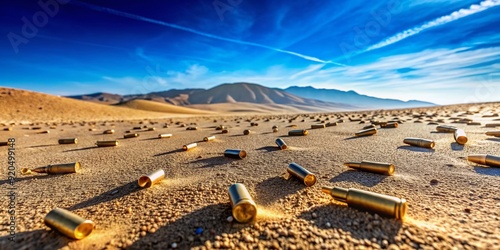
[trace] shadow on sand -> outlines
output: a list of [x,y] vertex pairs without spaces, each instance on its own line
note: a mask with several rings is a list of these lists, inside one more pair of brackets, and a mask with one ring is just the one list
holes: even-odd
[[452,142],[450,145],[451,149],[454,151],[463,151],[464,147],[464,145],[461,145],[455,142]]
[[74,205],[67,210],[71,210],[70,211],[74,210],[88,207],[96,205],[105,202],[111,201],[115,199],[120,198],[135,192],[141,190],[136,181],[135,180],[126,184],[105,192],[88,200],[82,202]]
[[[22,176],[27,176],[22,178],[16,177],[15,182],[26,181],[34,179],[40,179],[55,178],[59,176],[64,176],[62,175],[54,175],[40,174],[35,174],[37,173],[30,175],[19,175]],[[10,182],[10,180],[6,179],[4,180],[0,180],[0,186]]]
[[185,150],[181,149],[174,149],[176,150],[172,150],[167,152],[156,154],[153,156],[156,157],[166,155],[173,154],[178,152],[182,152]]
[[474,170],[476,173],[493,176],[500,176],[500,168],[491,167],[475,166],[474,165]]
[[434,153],[435,151],[434,149],[426,148],[417,147],[413,146],[405,145],[403,146],[398,146],[397,150],[398,149],[401,149],[416,152],[427,152]]
[[203,164],[200,168],[205,168],[214,167],[227,164],[238,160],[238,159],[229,158],[222,156],[216,156],[214,157],[208,158],[195,160],[190,162],[191,163],[199,163]]
[[[131,245],[128,249],[171,249],[172,243],[177,243],[177,249],[188,249],[199,246],[204,246],[206,240],[214,241],[216,236],[220,236],[224,233],[231,234],[239,231],[246,227],[250,227],[252,224],[227,223],[226,219],[231,213],[231,208],[229,204],[216,204],[206,206],[187,214],[163,227],[159,228],[155,233],[148,234],[144,237],[142,237]],[[203,229],[201,234],[196,234],[197,227]]]
[[276,146],[265,146],[263,147],[255,149],[258,150],[264,150],[268,152],[270,152],[279,151],[280,149]]
[[[14,241],[10,241],[8,236],[4,236],[0,237],[0,249],[58,249],[62,248],[67,245],[74,240],[64,236],[52,230],[45,230],[40,229],[36,230],[23,232],[16,232]],[[30,246],[29,248],[25,247],[28,245]],[[29,244],[26,243],[29,242]]]
[[389,176],[377,174],[354,170],[347,170],[334,177],[329,181],[333,183],[346,181],[347,182],[356,182],[364,186],[368,187],[372,187],[378,184],[388,177]]
[[265,206],[270,205],[276,201],[287,196],[291,194],[296,193],[301,190],[307,188],[301,181],[293,177],[287,180],[280,176],[274,176],[276,177],[271,177],[257,184],[256,187],[257,199],[258,203]]
[[44,145],[36,145],[28,147],[26,148],[37,148],[44,147],[57,146],[61,144],[46,144]]
[[97,146],[93,146],[91,147],[87,147],[83,148],[73,149],[62,151],[65,152],[69,152],[80,151],[94,149],[98,148]]

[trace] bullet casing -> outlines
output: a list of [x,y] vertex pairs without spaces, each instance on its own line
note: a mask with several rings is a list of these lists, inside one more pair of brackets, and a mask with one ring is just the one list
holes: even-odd
[[389,176],[394,174],[395,168],[393,164],[389,163],[376,162],[368,161],[363,161],[361,162],[352,162],[344,163],[345,166],[363,171],[375,173],[380,174],[389,175]]
[[312,124],[311,127],[311,129],[316,129],[325,128],[326,127],[325,124]]
[[224,134],[228,133],[228,129],[224,129],[220,132],[223,134]]
[[159,169],[147,175],[141,176],[138,180],[138,185],[143,188],[148,188],[159,182],[164,179],[165,175],[164,170],[160,169]]
[[368,136],[373,135],[377,133],[377,129],[375,128],[368,128],[370,129],[361,130],[355,133],[355,136]]
[[8,144],[8,142],[0,142],[0,146],[7,146]]
[[357,208],[361,210],[370,211],[386,216],[402,220],[405,216],[408,208],[406,200],[391,196],[367,191],[353,188],[346,189],[337,187],[331,188],[323,186],[322,191],[332,196],[336,200],[347,203],[349,207]]
[[226,149],[224,152],[224,156],[230,158],[242,159],[246,157],[247,155],[246,151],[239,149]]
[[315,184],[317,180],[315,175],[301,166],[296,163],[292,162],[287,168],[287,172],[291,175],[301,180],[307,187],[311,187]]
[[114,140],[115,141],[97,141],[96,145],[99,147],[111,147],[118,146],[118,141]]
[[256,217],[257,213],[257,209],[256,205],[245,186],[239,183],[235,183],[230,186],[228,190],[232,212],[233,218],[237,221],[241,223],[247,223],[251,221]]
[[485,154],[479,154],[475,155],[469,155],[467,159],[468,159],[468,161],[483,165],[486,165],[492,167],[500,167],[500,156],[491,155]]
[[106,130],[102,133],[105,134],[114,134],[115,132],[115,130],[113,129],[109,130]]
[[436,127],[436,131],[443,133],[456,133],[454,132],[458,129],[454,126],[442,125],[440,125]]
[[275,141],[275,142],[281,150],[284,150],[288,148],[287,144],[280,138],[277,138]]
[[485,133],[487,136],[491,136],[500,137],[500,131],[488,131]]
[[491,123],[489,124],[485,124],[485,127],[500,127],[500,123]]
[[215,136],[207,136],[209,137],[205,137],[204,136],[203,141],[206,141],[204,142],[215,140]]
[[193,148],[197,147],[197,143],[190,143],[192,144],[183,145],[182,149],[185,151],[186,151]]
[[435,144],[436,143],[432,140],[417,138],[413,138],[409,137],[404,139],[403,142],[412,146],[427,148],[431,148],[430,149],[434,148]]
[[68,237],[75,239],[82,239],[89,235],[93,231],[95,224],[91,220],[87,220],[67,210],[60,208],[55,208],[48,213],[44,218],[44,223],[49,227],[55,230]]
[[172,134],[160,134],[159,133],[158,138],[168,138],[172,137]]
[[464,130],[462,129],[456,129],[454,133],[454,138],[457,143],[461,145],[465,145],[463,144],[467,143],[468,139]]
[[134,138],[139,136],[140,135],[136,133],[132,133],[130,134],[125,134],[124,137],[125,139],[130,138]]
[[58,142],[60,144],[77,144],[78,140],[77,138],[66,138],[64,139],[59,139]]
[[381,129],[382,128],[398,128],[399,124],[396,122],[388,122],[390,123],[386,123],[380,124]]
[[288,133],[289,136],[303,136],[308,135],[309,131],[308,133],[308,130],[304,130],[306,129],[302,130],[290,130]]
[[253,133],[253,132],[247,129],[248,130],[244,130],[243,133],[244,135],[248,135],[252,133]]

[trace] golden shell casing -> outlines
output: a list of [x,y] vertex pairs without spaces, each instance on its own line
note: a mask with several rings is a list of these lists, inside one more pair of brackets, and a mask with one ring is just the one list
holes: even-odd
[[125,139],[130,138],[134,138],[139,136],[140,135],[136,133],[132,133],[130,134],[125,134],[124,137]]
[[228,133],[228,129],[224,129],[220,132],[223,134],[224,134]]
[[160,134],[159,133],[158,138],[168,138],[172,137],[172,134]]
[[292,162],[287,168],[287,172],[291,175],[301,180],[307,187],[311,187],[315,184],[317,180],[315,175],[301,166],[296,163]]
[[390,123],[386,123],[380,124],[381,129],[382,128],[398,128],[399,124],[396,122],[388,122]]
[[458,129],[454,126],[442,125],[440,125],[436,127],[436,131],[443,133],[453,133]]
[[159,182],[164,179],[165,175],[164,170],[160,169],[159,169],[147,175],[141,176],[138,180],[138,185],[143,188],[148,188]]
[[105,134],[114,134],[115,132],[115,130],[113,129],[109,129],[111,130],[106,130],[102,133]]
[[467,143],[468,139],[464,130],[462,129],[456,129],[454,133],[454,138],[457,143],[461,145],[465,145],[463,144]]
[[288,148],[288,147],[284,141],[285,140],[280,139],[282,138],[277,138],[275,141],[275,142],[281,150],[284,150]]
[[41,131],[36,134],[47,134],[51,132],[48,130],[44,130],[46,131]]
[[244,130],[243,133],[244,135],[248,135],[254,132],[251,132],[253,131],[246,129],[248,130]]
[[370,129],[361,130],[355,133],[355,136],[368,136],[372,135],[377,134],[377,129],[375,128],[368,128]]
[[370,211],[386,216],[402,220],[405,217],[408,207],[406,200],[392,196],[367,191],[353,188],[346,189],[337,187],[331,188],[327,187],[323,187],[322,192],[329,194],[336,200],[347,203],[349,207],[357,208],[361,210]]
[[478,154],[476,155],[469,155],[467,159],[468,161],[483,165],[486,165],[492,167],[500,167],[500,156],[491,155],[485,154]]
[[489,124],[485,124],[485,127],[500,127],[500,123],[491,123]]
[[420,138],[416,138],[408,137],[403,140],[403,142],[412,146],[428,148],[434,148],[435,144],[436,143],[432,140],[424,139]]
[[327,127],[336,126],[339,124],[336,122],[329,122],[324,125]]
[[89,235],[93,231],[95,224],[91,220],[87,220],[67,210],[60,208],[55,208],[48,213],[44,218],[44,223],[49,227],[59,232],[68,237],[75,239],[82,239]]
[[77,144],[78,140],[77,138],[66,138],[64,139],[59,139],[58,142],[60,144]]
[[468,122],[467,125],[475,126],[479,126],[482,124],[480,122],[476,122],[470,121],[472,122]]
[[316,129],[325,128],[326,127],[325,124],[312,124],[311,127],[311,129]]
[[203,141],[207,142],[210,141],[215,140],[215,136],[207,136],[209,137],[205,137],[204,136]]
[[361,162],[352,162],[344,163],[345,166],[363,171],[387,175],[393,175],[395,170],[395,168],[393,164],[389,163],[377,162],[367,161],[363,161]]
[[11,131],[14,129],[11,127],[7,127],[2,129],[4,130],[2,131]]
[[193,148],[197,147],[197,143],[189,143],[191,144],[183,145],[182,149],[185,151],[186,151]]
[[279,131],[279,129],[278,128],[274,128],[272,129],[273,133],[275,133]]
[[235,183],[230,186],[228,190],[232,212],[233,218],[237,221],[241,223],[247,223],[251,221],[256,217],[257,213],[257,209],[256,205],[245,186],[239,183]]
[[0,142],[0,146],[6,146],[10,143],[8,142],[2,142],[4,141]]
[[308,130],[304,129],[302,130],[290,130],[288,133],[289,136],[304,136],[309,134]]
[[152,128],[148,128],[147,131],[155,131],[157,129],[153,127]]
[[81,164],[79,162],[75,162],[73,163],[59,164],[53,165],[49,165],[45,167],[46,169],[46,173],[51,174],[60,174],[73,173],[77,173],[79,172],[81,168]]
[[491,136],[500,137],[500,131],[488,131],[484,133],[488,136]]
[[118,146],[118,141],[116,140],[112,141],[97,141],[96,144],[98,147],[111,147]]
[[239,149],[226,149],[224,152],[224,156],[230,158],[242,159],[246,157],[247,155],[246,151]]

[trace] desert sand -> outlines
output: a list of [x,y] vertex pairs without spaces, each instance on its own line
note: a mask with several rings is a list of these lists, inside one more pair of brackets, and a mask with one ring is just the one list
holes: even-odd
[[[11,131],[0,131],[0,142],[15,137],[17,178],[15,184],[17,194],[15,243],[8,240],[8,221],[2,220],[0,235],[0,249],[201,249],[224,248],[253,249],[363,249],[367,248],[410,249],[500,249],[500,169],[469,163],[465,158],[470,154],[485,154],[500,155],[500,139],[485,135],[487,123],[498,123],[500,103],[489,103],[416,109],[310,114],[213,115],[163,118],[144,111],[110,113],[96,120],[93,113],[78,114],[76,119],[69,114],[62,115],[50,123],[21,123],[34,114],[21,114],[4,119],[13,123],[0,128],[12,127]],[[403,198],[408,201],[409,207],[405,220],[401,221],[348,207],[345,203],[334,201],[320,190],[322,186],[357,188]],[[94,231],[83,240],[72,240],[45,226],[42,218],[55,207],[65,208],[96,224]],[[257,219],[244,225],[230,220],[231,210],[227,190],[232,183],[244,183],[258,206]],[[79,173],[59,175],[34,174],[21,176],[20,169],[77,161],[81,163],[83,169]],[[364,160],[394,163],[396,169],[393,177],[347,169],[342,163]],[[319,181],[309,188],[295,178],[285,180],[282,175],[290,162],[295,162],[314,173]],[[355,138],[353,134],[369,123],[370,119],[389,121],[397,117],[402,121],[398,128],[378,129],[377,135]],[[463,146],[456,144],[452,134],[434,132],[437,124],[449,124],[465,129],[469,141]],[[164,180],[150,188],[140,189],[137,184],[138,177],[161,168],[167,173]],[[0,148],[1,176],[0,186],[5,194],[10,185],[7,179],[7,145]],[[419,148],[403,144],[404,137],[417,137],[435,140],[435,149]],[[224,158],[224,149],[244,149],[249,156],[240,160]],[[345,121],[335,126],[319,129],[309,129],[311,124],[340,120]],[[119,140],[118,147],[100,148],[95,146],[96,140]],[[310,135],[293,137],[286,133],[292,129],[308,129]],[[78,144],[58,145],[58,139],[78,137]],[[8,199],[1,199],[0,217],[7,218]],[[274,142],[277,137],[288,143],[289,149],[279,150]],[[476,126],[452,122],[467,118],[482,123]],[[184,152],[181,146],[197,141],[198,147]],[[140,134],[138,138],[122,139],[127,130]],[[220,125],[228,126],[229,133],[223,134],[214,128]],[[156,139],[159,133],[172,133],[172,138]],[[216,135],[215,141],[202,142],[204,136]],[[51,133],[39,134],[34,125]],[[102,134],[106,129],[114,129],[116,134]],[[249,135],[242,135],[245,128],[256,132]],[[199,130],[186,130],[186,125],[197,126]],[[271,128],[277,125],[280,131],[273,133]],[[145,131],[150,127],[155,127],[156,131]],[[349,117],[364,121],[349,121]],[[131,130],[139,125],[142,130]],[[31,106],[36,111],[38,104]],[[251,121],[259,126],[250,126]]]

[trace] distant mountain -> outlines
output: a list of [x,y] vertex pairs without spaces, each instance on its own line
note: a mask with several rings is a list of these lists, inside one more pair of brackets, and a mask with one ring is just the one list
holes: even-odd
[[164,102],[175,105],[182,105],[182,106],[190,104],[188,100],[189,96],[197,93],[207,91],[204,89],[172,89],[166,91],[156,92],[152,92],[147,94],[137,95],[128,95],[124,96],[124,100],[141,99],[155,101],[160,102]]
[[123,97],[121,95],[102,92],[97,93],[82,95],[66,96],[69,98],[80,100],[90,101],[98,103],[109,104],[115,104],[120,102],[123,101]]
[[333,102],[351,105],[363,108],[373,109],[378,108],[397,108],[420,107],[436,106],[436,104],[417,100],[403,101],[395,99],[385,99],[359,94],[354,91],[343,91],[332,89],[317,89],[311,86],[305,87],[292,86],[283,90],[291,94],[306,98],[312,98],[328,102]]

